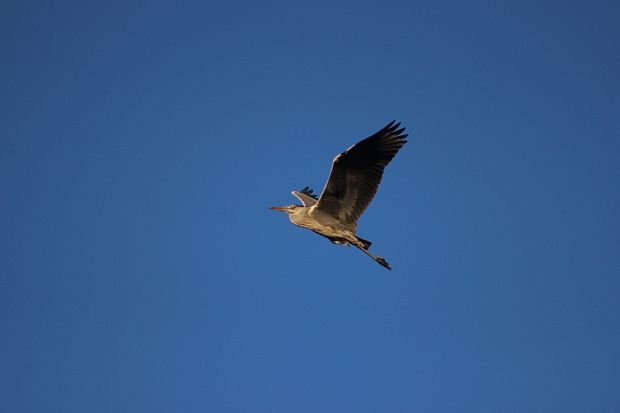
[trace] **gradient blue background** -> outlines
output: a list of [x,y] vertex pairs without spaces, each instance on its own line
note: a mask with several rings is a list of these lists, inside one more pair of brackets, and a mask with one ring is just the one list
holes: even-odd
[[[620,412],[620,31],[618,2],[479,1],[467,2],[37,2],[3,2],[1,20],[0,279],[0,410],[13,412]],[[333,156],[394,118],[404,123],[411,138],[388,169],[377,197],[360,222],[359,232],[394,266],[390,273],[356,250],[333,245],[312,233],[292,226],[286,217],[266,208],[295,202],[289,192],[307,185],[321,191]]]

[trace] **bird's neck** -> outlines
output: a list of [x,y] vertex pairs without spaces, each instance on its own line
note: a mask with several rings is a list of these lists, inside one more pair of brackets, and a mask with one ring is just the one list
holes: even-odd
[[306,208],[302,207],[296,209],[289,214],[289,218],[292,223],[296,225],[302,225],[305,217],[306,217],[307,213]]

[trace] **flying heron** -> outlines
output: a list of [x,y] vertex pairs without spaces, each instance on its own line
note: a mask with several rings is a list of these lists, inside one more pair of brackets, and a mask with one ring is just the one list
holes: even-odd
[[405,128],[400,128],[400,124],[393,121],[376,133],[352,146],[334,158],[329,177],[320,197],[316,196],[308,186],[299,191],[292,191],[293,195],[301,201],[303,205],[294,205],[275,207],[270,209],[288,213],[290,221],[295,225],[312,230],[316,233],[327,238],[334,244],[353,245],[372,258],[378,263],[389,270],[390,266],[384,258],[372,254],[369,250],[371,242],[356,236],[357,222],[375,195],[383,175],[384,169],[406,142]]

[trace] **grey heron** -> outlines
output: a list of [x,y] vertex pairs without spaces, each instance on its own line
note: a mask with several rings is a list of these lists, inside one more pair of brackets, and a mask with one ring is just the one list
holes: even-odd
[[292,191],[293,195],[300,200],[303,205],[295,205],[272,207],[270,209],[288,213],[290,221],[297,226],[309,229],[337,244],[355,246],[390,271],[390,266],[384,258],[372,254],[369,250],[371,242],[356,236],[357,222],[375,195],[382,178],[384,169],[406,142],[405,128],[393,121],[371,136],[362,140],[334,158],[328,180],[320,196],[316,196],[308,186],[299,191]]

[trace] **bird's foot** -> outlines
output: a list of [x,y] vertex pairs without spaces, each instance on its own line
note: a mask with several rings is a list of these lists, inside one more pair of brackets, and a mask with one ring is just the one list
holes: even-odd
[[376,261],[381,265],[389,270],[391,270],[391,269],[390,265],[387,262],[383,257],[376,257]]

